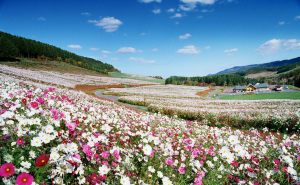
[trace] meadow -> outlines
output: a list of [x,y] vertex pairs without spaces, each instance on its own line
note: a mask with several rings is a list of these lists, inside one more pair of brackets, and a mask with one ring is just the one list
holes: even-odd
[[264,93],[256,94],[238,95],[228,95],[220,96],[220,99],[225,100],[257,100],[274,99],[292,99],[299,100],[300,98],[300,92],[276,92],[272,93]]

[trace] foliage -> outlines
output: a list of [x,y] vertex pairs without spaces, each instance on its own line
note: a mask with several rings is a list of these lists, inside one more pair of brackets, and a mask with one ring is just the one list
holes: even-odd
[[222,86],[243,85],[247,85],[245,84],[260,82],[260,81],[253,79],[246,78],[238,74],[230,74],[226,75],[217,75],[198,77],[188,77],[172,76],[166,79],[166,84],[188,85],[210,84],[213,84],[218,86]]
[[0,31],[0,57],[5,58],[5,57],[22,58],[42,58],[45,60],[54,60],[66,62],[73,65],[103,73],[106,73],[114,71],[119,71],[113,67],[113,66],[94,59],[80,56],[65,50],[63,50],[57,47],[37,41],[16,36],[6,33]]

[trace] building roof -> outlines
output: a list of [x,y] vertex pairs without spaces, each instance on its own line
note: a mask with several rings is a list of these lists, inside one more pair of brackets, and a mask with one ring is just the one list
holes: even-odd
[[245,86],[236,86],[232,89],[235,90],[241,90],[245,89]]
[[260,84],[256,84],[255,87],[258,88],[269,88],[269,84],[267,83],[262,83]]

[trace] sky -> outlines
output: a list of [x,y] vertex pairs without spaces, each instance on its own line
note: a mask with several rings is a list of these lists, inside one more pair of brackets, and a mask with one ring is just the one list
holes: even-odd
[[300,56],[300,0],[25,0],[0,0],[0,30],[5,32],[51,44],[83,56],[91,57],[113,65],[124,73],[147,75],[159,75],[165,77],[173,75],[184,76],[201,76],[215,73],[221,70],[235,66],[262,63],[292,58]]

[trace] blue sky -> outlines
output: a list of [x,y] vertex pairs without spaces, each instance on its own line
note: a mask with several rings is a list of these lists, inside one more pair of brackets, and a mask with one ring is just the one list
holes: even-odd
[[85,0],[0,0],[0,30],[51,44],[87,57],[92,57],[113,65],[123,72],[128,73],[147,75],[160,75],[166,77],[172,75],[197,76],[205,75],[238,65],[243,65],[268,62],[276,60],[286,59],[300,56],[300,0],[294,0]]

